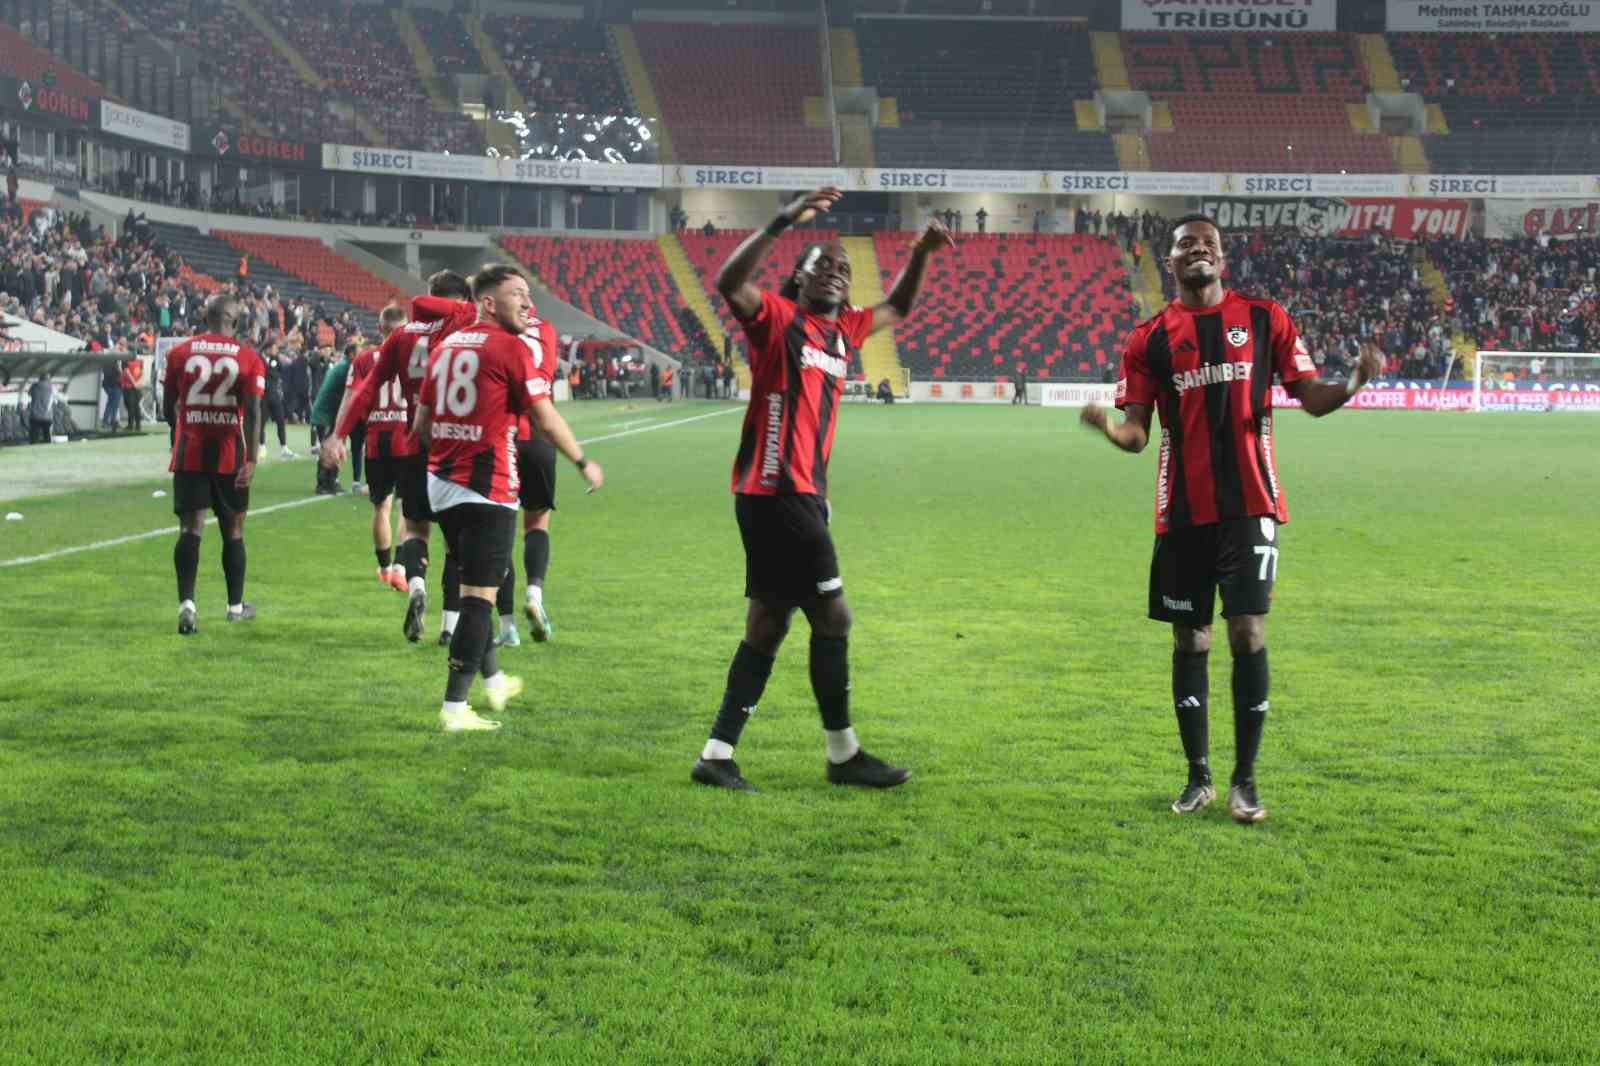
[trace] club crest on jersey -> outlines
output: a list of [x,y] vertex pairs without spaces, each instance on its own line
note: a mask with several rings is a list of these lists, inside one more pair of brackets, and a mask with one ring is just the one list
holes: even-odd
[[1276,532],[1276,523],[1273,518],[1264,516],[1260,518],[1260,525],[1263,537],[1270,544],[1275,540]]
[[1226,333],[1226,337],[1230,345],[1236,348],[1244,346],[1249,340],[1249,332],[1247,328],[1243,326],[1232,326],[1227,329]]

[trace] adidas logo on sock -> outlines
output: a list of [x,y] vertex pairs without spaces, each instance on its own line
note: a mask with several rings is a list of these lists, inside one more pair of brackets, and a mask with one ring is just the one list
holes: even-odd
[[1179,709],[1189,709],[1198,708],[1202,705],[1199,698],[1195,696],[1189,696],[1177,702],[1176,707]]

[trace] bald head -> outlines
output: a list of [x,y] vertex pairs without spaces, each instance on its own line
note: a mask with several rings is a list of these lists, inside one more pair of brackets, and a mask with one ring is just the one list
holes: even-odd
[[203,319],[208,331],[230,337],[235,334],[240,316],[240,305],[234,296],[224,293],[216,293],[208,299],[203,309]]

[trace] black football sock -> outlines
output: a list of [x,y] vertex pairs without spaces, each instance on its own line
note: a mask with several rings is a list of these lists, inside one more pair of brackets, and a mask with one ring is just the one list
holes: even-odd
[[473,680],[484,663],[486,651],[491,648],[491,627],[492,605],[486,600],[473,597],[465,599],[451,640],[448,661],[449,677],[444,698],[446,702],[465,702]]
[[525,533],[524,558],[524,570],[528,585],[543,587],[550,557],[550,539],[547,530],[535,529]]
[[443,611],[462,611],[461,587],[459,569],[456,559],[453,555],[447,553],[444,566],[443,585]]
[[1208,761],[1208,652],[1193,653],[1174,648],[1172,659],[1172,688],[1174,705],[1183,748],[1189,769],[1189,779],[1193,783],[1211,779]]
[[225,539],[222,548],[222,564],[224,572],[229,606],[237,606],[243,602],[246,570],[246,550],[242,538],[233,540]]
[[741,642],[730,666],[724,696],[710,735],[711,739],[724,742],[731,746],[736,746],[748,718],[755,710],[769,678],[774,659],[760,652],[746,642]]
[[383,548],[379,549],[375,549],[375,554],[379,568],[387,570],[392,565],[393,553],[392,548]]
[[850,729],[849,705],[848,638],[813,636],[810,642],[810,678],[825,730],[832,731]]
[[352,473],[352,482],[361,482],[364,463],[364,443],[354,445],[351,449]]
[[419,538],[412,538],[402,542],[396,553],[396,559],[403,567],[408,581],[420,578],[425,579],[427,568],[427,544]]
[[515,611],[515,568],[509,568],[497,591],[496,598],[496,607],[499,615],[504,618],[512,616]]
[[1231,783],[1238,784],[1252,780],[1268,708],[1269,676],[1267,649],[1263,648],[1256,652],[1234,657],[1232,679],[1236,749],[1236,761]]
[[486,679],[494,676],[501,671],[498,665],[497,650],[494,638],[495,632],[495,622],[491,615],[490,624],[490,636],[481,661],[480,673]]
[[178,598],[180,602],[194,601],[200,552],[201,536],[183,531],[177,539],[174,551],[174,560],[177,578]]

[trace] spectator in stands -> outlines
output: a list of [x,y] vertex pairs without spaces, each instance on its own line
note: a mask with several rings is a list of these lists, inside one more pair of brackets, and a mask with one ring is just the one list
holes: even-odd
[[876,391],[876,399],[885,404],[893,404],[895,401],[894,393],[889,380],[886,378],[879,381]]
[[41,371],[39,376],[29,387],[29,443],[49,443],[52,435],[53,409],[55,389],[46,372]]
[[1014,387],[1012,405],[1027,405],[1027,371],[1025,366],[1019,363],[1015,369],[1013,379]]
[[142,431],[142,408],[144,376],[144,364],[142,358],[135,356],[129,358],[123,363],[120,375],[120,386],[131,432],[137,433]]
[[661,397],[661,392],[662,380],[660,368],[653,360],[650,365],[650,386],[652,398],[659,401]]
[[986,229],[988,213],[985,207],[981,206],[975,214],[977,228],[977,232],[981,235],[986,233]]
[[101,430],[115,432],[119,429],[119,419],[122,403],[121,374],[119,368],[114,364],[108,364],[102,368],[101,385],[106,396],[101,421]]
[[686,228],[688,220],[688,215],[681,205],[673,205],[669,213],[671,227],[674,232],[682,233]]
[[712,221],[708,218],[701,229],[701,234],[706,237],[715,237],[717,230]]
[[284,394],[289,421],[309,422],[310,410],[310,376],[303,350],[292,340],[284,349],[281,364]]
[[723,398],[728,399],[735,398],[735,384],[736,378],[732,363],[729,361],[724,363],[723,376]]
[[658,401],[664,400],[670,403],[673,399],[674,379],[674,369],[670,363],[661,369],[660,389],[656,397]]

